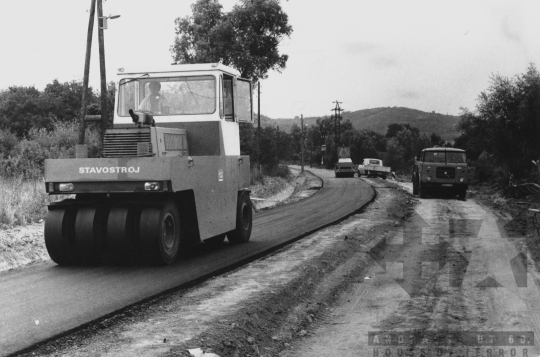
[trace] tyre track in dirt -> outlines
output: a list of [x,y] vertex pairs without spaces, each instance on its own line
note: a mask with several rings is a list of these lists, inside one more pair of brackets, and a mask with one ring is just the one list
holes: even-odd
[[[540,344],[535,340],[535,346],[482,346],[468,345],[462,340],[454,339],[446,343],[444,331],[481,331],[485,333],[529,331],[539,337],[540,295],[539,280],[530,258],[519,262],[520,247],[527,246],[518,242],[525,238],[508,235],[500,228],[501,224],[491,212],[471,199],[464,201],[437,197],[421,200],[415,211],[425,222],[416,240],[407,237],[407,227],[418,226],[413,217],[402,230],[398,230],[377,255],[385,259],[374,259],[366,272],[373,277],[356,284],[339,298],[333,312],[319,328],[284,352],[281,356],[360,356],[381,355],[434,356],[438,355],[521,356],[539,356]],[[398,346],[368,345],[368,331],[413,332],[424,338],[432,331],[440,331],[428,343],[418,340]],[[411,284],[407,285],[403,279],[407,266],[413,271]],[[409,184],[400,185],[410,191]],[[434,348],[442,342],[440,351]]]

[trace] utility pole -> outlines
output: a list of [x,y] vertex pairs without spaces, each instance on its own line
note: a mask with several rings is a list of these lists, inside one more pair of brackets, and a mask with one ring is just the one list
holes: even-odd
[[304,170],[304,127],[303,118],[303,114],[301,114],[301,171],[303,174]]
[[91,0],[91,3],[89,11],[90,14],[89,17],[86,52],[84,71],[83,86],[83,90],[81,103],[80,124],[81,128],[80,130],[78,144],[80,145],[84,145],[85,139],[85,119],[87,108],[87,96],[89,77],[89,72],[91,55],[92,37],[94,23],[95,7],[96,0]]
[[98,31],[99,53],[100,68],[101,88],[101,138],[103,141],[104,134],[108,124],[107,111],[107,96],[106,73],[105,60],[104,37],[104,32],[103,32],[105,20],[104,21],[103,13],[102,0],[97,0],[98,22]]
[[81,127],[78,142],[76,146],[76,158],[86,158],[89,154],[87,148],[84,144],[85,138],[86,120],[95,121],[101,121],[101,138],[103,139],[104,133],[108,123],[107,110],[107,97],[106,74],[105,64],[104,41],[103,29],[107,29],[107,20],[120,17],[120,15],[103,16],[102,0],[97,0],[98,22],[98,31],[99,53],[100,66],[101,88],[101,106],[102,116],[87,116],[87,98],[92,41],[96,4],[96,0],[91,0],[89,12],[89,19],[85,60],[83,86],[83,90],[81,102],[80,123]]
[[260,115],[260,80],[258,83],[258,121],[257,140],[257,160],[259,171],[260,174],[261,172],[260,153],[260,142],[261,134]]
[[335,112],[333,116],[334,120],[335,143],[336,148],[335,150],[336,152],[336,158],[339,162],[339,157],[338,150],[340,142],[340,122],[342,118],[341,113],[344,109],[340,108],[339,104],[343,103],[336,100],[336,101],[332,103],[336,103],[336,107],[330,110]]

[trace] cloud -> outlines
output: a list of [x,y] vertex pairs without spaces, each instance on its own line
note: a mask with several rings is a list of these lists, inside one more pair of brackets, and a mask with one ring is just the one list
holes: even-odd
[[398,61],[393,57],[386,55],[381,55],[383,56],[378,56],[373,58],[372,61],[375,66],[381,68],[393,67],[398,65]]
[[421,95],[419,92],[411,90],[399,90],[398,93],[398,97],[400,98],[409,100],[413,99],[417,99],[421,97]]
[[501,30],[504,36],[511,41],[517,43],[521,43],[522,41],[522,36],[520,32],[516,27],[514,23],[513,24],[510,17],[507,13],[503,19],[501,25]]
[[375,50],[379,46],[375,43],[362,41],[363,42],[351,42],[343,44],[344,51],[350,54],[363,54],[371,52]]

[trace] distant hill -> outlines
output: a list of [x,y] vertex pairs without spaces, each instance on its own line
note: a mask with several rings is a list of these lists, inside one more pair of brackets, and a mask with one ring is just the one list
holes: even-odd
[[[407,123],[414,127],[418,128],[420,132],[429,135],[434,132],[447,141],[453,141],[459,134],[455,127],[460,117],[449,115],[445,115],[433,112],[429,113],[413,109],[401,107],[386,107],[380,108],[367,109],[351,112],[343,112],[343,120],[350,120],[354,127],[359,130],[364,129],[372,130],[382,134],[386,134],[388,125],[394,123]],[[288,132],[294,123],[300,124],[299,118],[295,119],[271,119],[261,114],[261,126],[279,126],[280,130]],[[305,124],[314,124],[319,117],[304,118]]]

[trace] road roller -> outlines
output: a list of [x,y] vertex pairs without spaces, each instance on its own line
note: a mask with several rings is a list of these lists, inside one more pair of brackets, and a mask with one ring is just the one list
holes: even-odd
[[250,159],[240,153],[239,122],[253,122],[251,82],[241,78],[235,69],[221,64],[187,64],[141,69],[118,68],[113,123],[105,130],[99,157],[88,157],[88,149],[79,144],[75,158],[45,160],[45,181],[47,194],[56,196],[48,208],[44,230],[46,247],[52,260],[59,265],[100,264],[111,259],[128,257],[140,262],[161,265],[172,264],[184,247],[204,242],[213,244],[223,242],[226,238],[231,245],[249,242],[252,226],[252,204],[250,198]]

